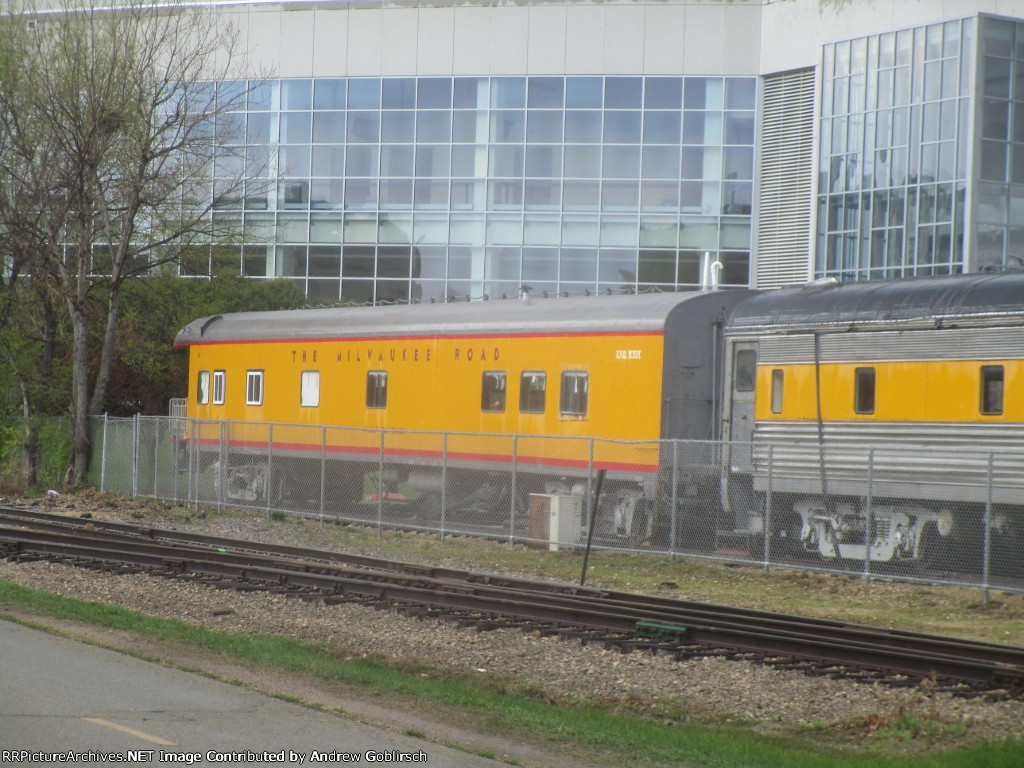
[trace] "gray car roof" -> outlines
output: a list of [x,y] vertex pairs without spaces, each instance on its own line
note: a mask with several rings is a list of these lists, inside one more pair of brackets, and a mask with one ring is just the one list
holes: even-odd
[[1017,318],[1024,320],[1024,272],[1005,272],[858,282],[840,285],[823,283],[765,292],[747,299],[736,308],[727,325],[729,332],[818,328],[833,326],[888,325],[898,326],[948,324]]
[[550,332],[553,328],[565,333],[663,331],[667,318],[673,309],[707,293],[685,292],[629,295],[516,299],[450,303],[232,313],[201,318],[189,323],[176,336],[175,347],[194,344],[274,340],[309,340],[345,337],[411,336],[447,336],[467,334],[511,335]]

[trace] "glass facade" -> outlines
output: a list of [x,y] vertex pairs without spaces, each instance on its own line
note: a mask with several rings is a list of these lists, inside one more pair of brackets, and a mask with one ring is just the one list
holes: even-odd
[[967,230],[976,46],[977,17],[827,44],[822,48],[816,265],[816,275],[851,280],[954,273],[967,270]]
[[975,236],[976,268],[983,269],[995,266],[1024,267],[1024,22],[981,16],[980,94],[980,154],[976,161]]
[[672,290],[698,287],[704,253],[721,263],[721,283],[746,286],[749,282],[757,78],[751,77],[546,77],[306,78],[275,81],[250,91],[245,110],[222,115],[216,126],[217,142],[237,149],[266,174],[243,194],[218,198],[214,230],[240,233],[239,246],[217,245],[210,264],[194,264],[195,272],[229,268],[251,277],[288,277],[302,284],[311,303],[443,300],[518,295],[524,287],[534,293]]

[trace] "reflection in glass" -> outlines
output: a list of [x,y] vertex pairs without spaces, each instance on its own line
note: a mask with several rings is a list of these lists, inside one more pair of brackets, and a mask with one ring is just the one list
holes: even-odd
[[[480,296],[485,292],[518,292],[519,268],[539,291],[635,290],[641,286],[672,287],[678,238],[692,249],[749,253],[756,77],[533,77],[322,78],[272,81],[249,96],[249,112],[226,113],[216,127],[224,145],[251,142],[235,157],[221,152],[223,181],[216,191],[220,209],[291,210],[297,215],[262,228],[246,225],[255,249],[223,256],[252,277],[278,272],[302,281],[310,297],[358,302]],[[970,103],[956,98],[943,103],[935,154],[936,176],[950,184],[959,143],[947,126],[947,113],[959,127]],[[231,191],[227,178],[246,170],[267,180],[262,191],[255,182]],[[852,184],[850,175],[859,165],[843,161],[838,189]],[[256,243],[276,240],[297,250],[279,252]],[[245,92],[240,84],[223,86],[224,98]],[[856,123],[875,135],[874,123],[857,118]],[[940,76],[962,71],[943,62]],[[915,164],[920,162],[920,147],[913,147]],[[638,276],[637,252],[645,252]]]

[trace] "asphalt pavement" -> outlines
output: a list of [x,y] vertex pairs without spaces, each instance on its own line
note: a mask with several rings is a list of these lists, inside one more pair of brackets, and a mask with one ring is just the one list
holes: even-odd
[[495,768],[496,762],[426,741],[302,707],[243,688],[0,620],[0,765],[98,765],[134,762],[153,765],[303,765],[330,766],[360,764],[389,765],[423,764],[448,768]]

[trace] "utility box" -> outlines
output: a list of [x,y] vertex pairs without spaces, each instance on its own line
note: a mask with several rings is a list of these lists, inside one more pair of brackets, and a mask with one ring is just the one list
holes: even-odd
[[576,495],[530,494],[528,529],[531,546],[556,551],[562,548],[576,548],[584,537],[583,497]]

